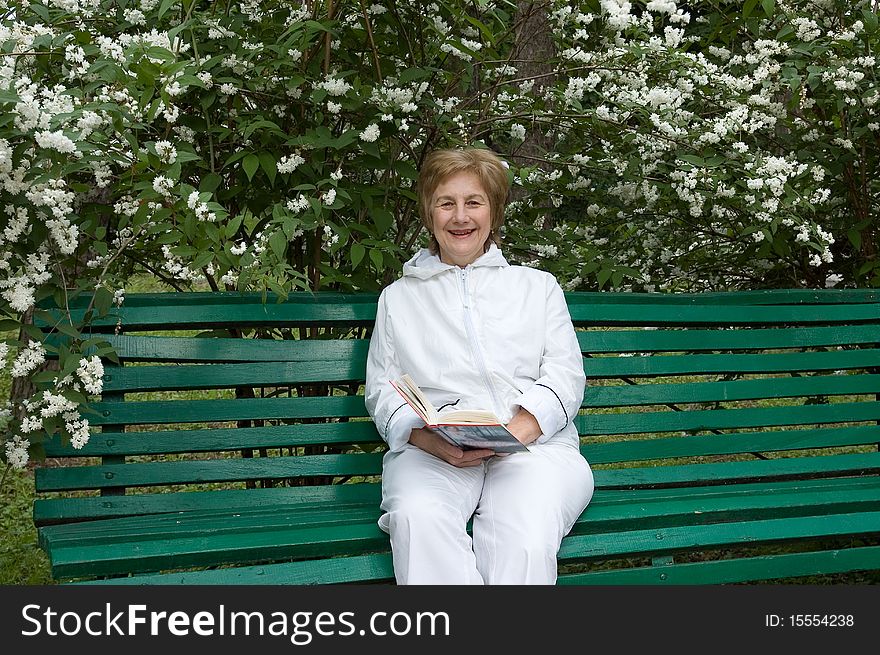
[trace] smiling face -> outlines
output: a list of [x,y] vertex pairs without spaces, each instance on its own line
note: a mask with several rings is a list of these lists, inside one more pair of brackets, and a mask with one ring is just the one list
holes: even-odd
[[473,262],[484,253],[484,246],[489,236],[491,228],[491,210],[488,197],[477,175],[467,172],[461,172],[449,176],[438,185],[432,196],[431,209],[433,232],[439,246],[441,262],[463,267]]

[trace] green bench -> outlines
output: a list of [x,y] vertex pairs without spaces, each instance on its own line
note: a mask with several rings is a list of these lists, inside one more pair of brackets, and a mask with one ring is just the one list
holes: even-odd
[[[47,446],[47,465],[36,470],[35,521],[55,579],[73,582],[147,584],[298,584],[393,581],[388,538],[378,527],[382,444],[364,409],[362,394],[369,330],[375,316],[375,294],[295,294],[283,303],[230,292],[127,295],[124,307],[93,325],[117,349],[122,366],[107,365],[103,397],[86,416],[100,430],[80,452],[53,440]],[[567,293],[589,383],[577,424],[584,454],[595,470],[596,495],[560,549],[560,584],[658,584],[743,582],[880,569],[880,373],[880,294],[869,291],[788,291],[706,294]]]

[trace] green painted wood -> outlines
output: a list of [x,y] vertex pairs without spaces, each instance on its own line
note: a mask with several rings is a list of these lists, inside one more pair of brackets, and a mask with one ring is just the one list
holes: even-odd
[[616,488],[623,489],[647,486],[663,486],[713,484],[727,484],[737,481],[750,481],[762,479],[785,479],[845,475],[875,475],[880,469],[880,452],[839,455],[792,457],[764,460],[639,467],[616,469],[600,469],[593,472],[597,488]]
[[[313,554],[316,540],[325,539],[316,552],[353,555],[366,549],[388,548],[384,533],[376,527],[377,509],[361,507],[352,508],[342,517],[323,516],[305,524],[288,512],[274,512],[269,517],[228,514],[220,520],[216,516],[200,517],[190,520],[185,516],[167,519],[159,529],[136,529],[133,534],[117,533],[81,538],[56,539],[51,545],[53,570],[60,576],[104,575],[127,572],[144,572],[182,566],[198,566],[281,557],[309,556]],[[835,494],[833,490],[808,494],[798,492],[743,499],[740,507],[724,502],[694,502],[694,498],[682,498],[665,508],[651,507],[597,506],[587,511],[586,530],[582,524],[579,533],[597,534],[601,540],[607,532],[662,530],[690,525],[699,530],[709,523],[786,517],[865,513],[880,510],[880,484],[857,492],[846,488]],[[786,538],[786,533],[780,532],[775,537]]]
[[567,301],[583,303],[658,304],[664,303],[671,304],[712,305],[718,304],[745,305],[810,304],[869,303],[880,301],[880,292],[873,289],[769,289],[764,290],[679,293],[653,292],[649,293],[627,292],[566,292]]
[[786,518],[696,526],[688,526],[641,530],[619,533],[594,534],[570,536],[563,540],[558,556],[560,560],[591,560],[649,554],[671,554],[689,550],[738,545],[743,546],[806,539],[829,538],[863,534],[880,534],[880,511],[845,514]]
[[844,423],[880,420],[880,404],[876,401],[847,403],[833,403],[825,405],[799,405],[737,409],[699,410],[650,412],[645,411],[620,414],[605,414],[593,413],[576,417],[574,422],[580,435],[600,435],[660,432],[697,431],[767,427],[775,426]]
[[[689,526],[615,533],[568,536],[563,541],[558,555],[561,563],[650,554],[664,554],[704,548],[781,542],[807,538],[830,538],[866,533],[873,534],[880,533],[880,511],[849,514],[787,518],[698,526]],[[345,557],[208,571],[177,573],[170,575],[121,578],[107,581],[112,584],[231,584],[249,584],[295,582],[291,575],[306,576],[314,583],[334,582],[375,581],[388,574],[386,566],[374,566],[376,555],[366,555],[357,559]]]
[[742,305],[736,306],[720,305],[691,306],[676,304],[647,305],[627,304],[587,304],[575,303],[569,305],[570,315],[576,324],[603,326],[621,325],[629,327],[647,325],[683,326],[718,325],[747,325],[762,326],[792,324],[812,325],[821,324],[848,324],[875,321],[880,317],[880,303],[829,305]]
[[699,328],[679,329],[593,329],[576,331],[582,353],[597,353],[689,351],[776,349],[827,346],[849,346],[861,344],[875,344],[880,342],[880,328],[875,324],[861,325],[839,325],[824,327],[802,327],[722,329],[703,329]]
[[326,360],[347,362],[365,360],[369,343],[368,339],[277,339],[180,337],[117,335],[108,334],[104,337],[122,360],[130,362],[160,362],[164,361],[182,363],[223,362],[305,362]]
[[[325,558],[354,551],[380,550],[389,548],[388,535],[379,528],[375,521],[334,525],[324,525],[288,528],[285,532],[285,538],[280,539],[278,533],[253,531],[243,535],[215,535],[209,540],[199,537],[180,537],[170,542],[166,540],[144,540],[134,545],[108,543],[97,549],[90,549],[88,561],[83,562],[78,556],[81,546],[61,546],[51,550],[51,566],[54,577],[64,577],[149,572],[162,568],[172,561],[175,569],[202,565],[205,561],[216,563],[216,550],[223,551],[223,563],[250,563],[254,561],[317,557]],[[68,565],[68,560],[74,560],[74,565]]]
[[321,504],[333,506],[357,502],[378,505],[381,498],[379,483],[361,483],[290,487],[221,489],[202,491],[157,492],[113,497],[76,497],[38,498],[34,503],[34,521],[37,526],[53,525],[73,521],[92,521],[110,518],[152,515],[166,513],[201,511],[227,511],[230,507],[239,508],[243,511],[253,508],[298,504],[304,505]]
[[78,450],[63,444],[57,435],[45,443],[47,457],[87,457],[111,454],[130,455],[168,454],[194,452],[219,452],[250,448],[276,448],[312,445],[384,444],[372,421],[361,420],[348,422],[336,423],[281,425],[271,427],[149,431],[145,432],[105,432],[93,434],[86,445]]
[[601,408],[709,402],[721,402],[791,398],[803,396],[827,396],[873,394],[880,393],[880,375],[866,375],[846,374],[842,375],[818,375],[795,377],[780,377],[714,382],[687,382],[624,384],[601,386],[593,383],[585,391],[583,408]]
[[337,455],[292,456],[259,458],[230,458],[207,460],[137,463],[103,466],[85,466],[73,468],[39,468],[35,474],[35,483],[38,491],[63,491],[120,487],[238,481],[262,479],[280,479],[313,476],[375,475],[381,472],[381,454],[345,454]]
[[365,361],[310,361],[306,362],[262,362],[176,366],[130,366],[113,373],[109,380],[105,379],[105,389],[109,391],[141,392],[176,390],[217,389],[241,386],[279,386],[309,383],[336,383],[363,382],[365,378]]
[[[121,323],[123,331],[160,330],[175,330],[190,329],[194,326],[203,329],[274,327],[340,326],[369,326],[375,321],[376,305],[372,303],[340,303],[311,304],[289,303],[257,305],[243,304],[211,304],[164,306],[139,306],[126,304],[122,307],[112,309],[107,315],[93,319],[90,326],[94,332],[113,331]],[[84,310],[72,309],[71,315],[74,322],[82,322]]]
[[700,354],[619,357],[607,356],[585,358],[584,363],[585,372],[588,378],[639,377],[669,375],[686,375],[732,373],[758,373],[762,374],[804,371],[825,371],[843,369],[862,369],[880,365],[880,348],[837,351],[742,354]]
[[681,564],[659,567],[644,567],[559,575],[558,585],[694,585],[736,583],[756,581],[769,581],[810,576],[845,573],[880,569],[880,545],[832,550],[804,552]]
[[[316,455],[299,457],[235,458],[165,462],[135,463],[121,465],[44,468],[35,471],[35,484],[38,491],[63,491],[120,487],[240,481],[258,479],[278,479],[324,475],[336,476],[357,475],[375,475],[381,472],[381,454]],[[598,487],[618,487],[689,483],[694,484],[727,480],[838,474],[851,471],[876,471],[880,465],[880,453],[868,453],[819,457],[781,458],[783,459],[608,470],[595,471],[595,480]]]
[[[870,484],[854,485],[828,481],[822,486],[794,485],[783,488],[771,484],[754,486],[750,494],[729,495],[705,493],[705,488],[691,494],[689,489],[677,489],[678,495],[660,499],[631,498],[628,502],[604,502],[601,491],[577,522],[572,534],[579,534],[720,522],[725,521],[880,510],[880,485],[875,477]],[[165,540],[169,542],[169,551],[178,550],[179,544],[170,545],[171,540],[199,537],[206,540],[219,535],[225,539],[235,534],[246,535],[252,532],[278,532],[281,542],[292,526],[340,525],[376,521],[381,513],[377,505],[360,503],[334,506],[294,506],[264,507],[248,510],[203,511],[120,519],[62,526],[49,526],[41,530],[42,543],[50,548],[71,547],[81,550],[80,561],[86,563],[94,558],[85,549],[100,549],[109,544],[129,544],[136,549],[143,540]],[[200,548],[207,548],[203,542],[199,540]]]
[[114,585],[170,585],[174,584],[199,585],[253,585],[257,584],[292,585],[336,584],[350,582],[383,582],[392,581],[394,577],[390,552],[362,556],[279,563],[274,564],[180,573],[141,575],[75,583],[83,585],[105,584]]
[[119,424],[133,425],[212,422],[273,419],[342,418],[368,417],[362,396],[335,396],[333,397],[255,398],[204,400],[137,401],[114,404],[98,402],[91,405],[95,413],[86,414],[92,425]]
[[593,442],[583,445],[580,451],[592,465],[678,458],[730,455],[760,452],[766,453],[796,450],[865,445],[874,445],[880,443],[880,426],[869,425],[844,428],[832,428],[800,430],[747,432],[705,436],[680,436],[665,438],[652,438],[601,443]]

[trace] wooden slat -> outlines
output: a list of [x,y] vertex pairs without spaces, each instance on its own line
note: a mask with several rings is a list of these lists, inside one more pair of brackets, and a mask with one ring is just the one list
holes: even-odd
[[880,343],[880,328],[875,324],[863,325],[840,325],[824,327],[799,327],[740,329],[640,329],[636,330],[614,329],[601,329],[581,330],[576,333],[583,353],[596,353],[733,350],[775,349],[824,346],[845,346]]
[[595,413],[577,416],[574,421],[580,435],[598,435],[688,431],[725,430],[793,425],[844,423],[880,420],[880,401],[848,403],[833,403],[825,405],[800,405],[735,409],[646,412],[636,412],[620,414],[601,414]]
[[831,304],[864,303],[873,303],[880,302],[880,292],[874,289],[776,289],[686,293],[682,292],[671,293],[661,292],[642,293],[636,292],[569,292],[565,294],[569,303],[595,304],[600,303],[641,304],[656,305],[654,304],[729,305]]
[[880,316],[880,304],[808,305],[737,306],[719,305],[695,306],[664,304],[656,305],[616,304],[586,304],[576,303],[569,306],[571,317],[576,324],[600,326],[624,326],[663,325],[667,326],[744,325],[762,326],[792,324],[807,325],[830,324],[847,324],[877,321]]
[[313,383],[346,383],[354,381],[361,382],[365,379],[365,360],[340,361],[277,362],[260,362],[225,364],[221,363],[177,366],[142,366],[124,367],[104,379],[106,391],[137,392],[228,388],[238,386],[278,386]]
[[234,507],[244,510],[257,507],[320,503],[332,506],[345,503],[360,502],[370,503],[377,506],[380,500],[380,485],[376,483],[349,484],[198,491],[162,492],[110,497],[76,497],[38,498],[34,503],[34,520],[37,527],[72,521],[93,521],[108,518],[179,512],[225,510]]
[[369,343],[367,339],[288,339],[284,340],[240,338],[168,337],[155,336],[105,335],[105,339],[115,350],[120,359],[130,362],[161,362],[165,361],[185,363],[220,362],[307,362],[324,360],[335,361],[365,360]]
[[699,526],[688,526],[643,530],[620,533],[577,535],[564,539],[558,555],[560,560],[582,559],[587,560],[603,559],[609,557],[632,556],[647,552],[653,554],[672,553],[690,550],[735,545],[751,545],[770,542],[782,542],[797,539],[813,539],[837,537],[860,534],[880,534],[880,511],[833,515],[799,517]]
[[249,448],[269,448],[296,447],[308,445],[383,444],[372,421],[353,421],[340,423],[300,424],[250,428],[228,428],[185,430],[172,430],[141,432],[107,432],[93,434],[86,445],[78,450],[69,445],[63,445],[57,435],[45,444],[47,457],[86,457],[112,454],[121,455],[142,455],[199,452],[219,452]]
[[114,404],[99,402],[91,405],[95,412],[86,415],[92,425],[119,424],[134,425],[153,424],[213,422],[271,419],[342,418],[368,417],[362,396],[332,396],[334,397],[255,398],[198,400],[136,401]]
[[818,457],[805,456],[753,461],[640,467],[636,468],[604,469],[594,471],[594,477],[597,488],[610,488],[627,489],[640,487],[715,484],[726,484],[734,482],[767,479],[800,479],[810,477],[849,475],[875,475],[880,469],[880,452],[834,455]]
[[737,583],[755,581],[770,581],[811,576],[880,569],[880,546],[868,546],[822,551],[814,551],[660,566],[565,574],[559,576],[558,585],[695,585]]
[[381,472],[381,454],[365,454],[321,455],[297,457],[293,456],[242,459],[236,458],[164,462],[135,463],[104,466],[86,466],[71,468],[41,468],[36,470],[35,480],[38,491],[55,491],[137,486],[239,481],[255,479],[279,479],[309,476],[321,476],[374,475]]
[[606,386],[590,385],[585,392],[582,408],[601,408],[708,402],[722,402],[792,398],[804,396],[827,396],[873,394],[880,393],[880,375],[815,375],[798,377],[775,377],[771,378],[713,382],[695,382],[630,384]]
[[588,378],[629,377],[734,373],[772,373],[858,369],[880,366],[880,348],[838,351],[743,354],[704,354],[619,357],[609,356],[591,357],[584,360],[585,371]]
[[857,427],[735,433],[707,436],[682,436],[663,438],[617,441],[609,443],[589,443],[580,448],[586,459],[593,465],[626,462],[721,455],[729,455],[762,452],[771,452],[875,444],[880,443],[880,426],[870,425]]

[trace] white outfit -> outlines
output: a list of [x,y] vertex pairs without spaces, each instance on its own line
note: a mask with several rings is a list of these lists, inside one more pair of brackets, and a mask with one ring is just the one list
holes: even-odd
[[[583,361],[562,290],[551,273],[509,265],[495,245],[465,269],[443,263],[424,249],[404,265],[403,277],[381,292],[367,364],[365,405],[390,449],[383,460],[381,528],[391,534],[395,575],[399,584],[533,583],[550,585],[556,581],[556,555],[561,541],[590,500],[593,490],[593,474],[578,449],[578,437],[573,421],[582,402],[585,383]],[[492,409],[505,424],[523,407],[535,416],[543,434],[529,446],[530,452],[492,458],[478,467],[457,468],[407,442],[412,429],[425,425],[389,383],[408,372],[437,408],[455,402],[456,409]],[[473,541],[466,532],[466,523],[473,517]]]

